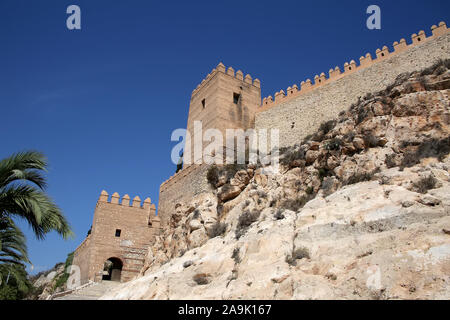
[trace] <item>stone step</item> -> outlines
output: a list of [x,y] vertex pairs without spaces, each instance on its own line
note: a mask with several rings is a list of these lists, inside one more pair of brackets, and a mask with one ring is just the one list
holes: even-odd
[[53,299],[55,300],[97,300],[103,295],[120,284],[119,282],[109,281],[101,281],[101,282],[93,284],[79,290],[76,290],[72,293],[59,297]]

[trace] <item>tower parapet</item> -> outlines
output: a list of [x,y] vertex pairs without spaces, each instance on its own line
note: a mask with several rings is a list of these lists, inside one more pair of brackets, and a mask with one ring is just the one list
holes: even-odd
[[245,81],[247,83],[259,88],[261,84],[259,79],[252,80],[252,78],[249,73],[244,76],[243,71],[239,70],[235,72],[231,65],[227,70],[225,66],[221,61],[216,67],[212,69],[212,70],[197,86],[192,92],[192,96],[198,93],[217,73],[221,73],[226,74],[237,79],[241,81]]

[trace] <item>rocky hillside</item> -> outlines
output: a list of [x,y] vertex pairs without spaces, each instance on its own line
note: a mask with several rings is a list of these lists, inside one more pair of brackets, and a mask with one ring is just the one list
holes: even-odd
[[73,253],[69,253],[65,262],[66,263],[59,263],[55,265],[52,269],[45,271],[41,272],[36,275],[31,277],[30,280],[34,288],[34,289],[28,299],[36,300],[37,299],[42,300],[46,299],[53,294],[64,291],[68,288],[66,283],[69,276],[67,272],[68,268],[72,263],[73,257]]
[[269,167],[245,166],[229,166],[209,169],[208,178],[216,192],[202,194],[186,204],[178,204],[171,218],[171,225],[149,250],[145,266],[140,277],[115,289],[102,298],[107,299],[419,299],[450,299],[450,293],[450,106],[450,61],[441,61],[426,70],[400,75],[396,82],[381,92],[367,94],[336,119],[323,124],[318,132],[292,148],[281,150],[282,171],[276,173]]

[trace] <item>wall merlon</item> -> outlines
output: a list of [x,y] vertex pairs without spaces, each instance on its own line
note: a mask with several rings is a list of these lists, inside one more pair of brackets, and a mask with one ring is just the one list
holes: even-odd
[[236,73],[236,78],[239,80],[243,81],[243,72],[240,70],[239,69]]
[[445,34],[447,32],[447,28],[446,23],[442,21],[442,22],[439,23],[439,26],[434,25],[431,27],[432,31],[432,35],[435,36],[439,36]]
[[334,70],[332,69],[329,70],[329,77],[330,79],[334,79],[338,77],[341,73],[340,69],[337,65]]
[[275,101],[278,102],[283,99],[284,99],[285,95],[284,91],[282,90],[281,90],[275,94]]
[[298,93],[298,87],[295,83],[292,87],[288,87],[286,92],[287,94],[287,96],[289,96],[296,93],[297,91]]
[[428,37],[422,29],[418,34],[411,35],[412,43],[408,45],[403,37],[398,43],[397,41],[393,43],[393,49],[392,53],[387,46],[383,46],[382,49],[376,49],[376,58],[372,59],[370,53],[360,57],[359,67],[354,60],[351,60],[349,64],[347,61],[344,65],[344,71],[341,73],[338,67],[329,70],[329,78],[327,79],[321,75],[320,76],[316,75],[314,78],[314,84],[312,84],[310,80],[302,81],[300,90],[294,94],[276,98],[280,95],[280,91],[275,94],[275,101],[270,101],[269,97],[262,99],[261,107],[259,108],[258,112],[262,112],[267,110],[278,104],[290,99],[308,92],[324,85],[353,73],[358,70],[365,68],[384,60],[436,37],[440,36],[448,32],[448,29],[445,22],[440,22],[438,26],[434,25],[431,27],[432,35]]
[[221,62],[217,65],[216,69],[217,71],[225,73],[226,68],[225,67],[223,63]]
[[418,44],[426,40],[426,35],[424,31],[422,30],[417,33],[419,34],[413,33],[411,37],[413,45],[414,44]]
[[102,190],[101,194],[98,200],[100,202],[108,202],[109,194],[104,190]]
[[111,204],[119,204],[120,196],[116,191],[111,197]]
[[123,196],[121,203],[122,206],[130,206],[130,198],[128,194],[127,194]]
[[301,91],[303,90],[307,90],[311,88],[312,87],[312,83],[310,79],[305,80],[307,81],[302,81],[301,84]]
[[133,207],[141,207],[141,200],[139,196],[135,196],[133,199],[132,204]]
[[144,201],[143,206],[144,209],[150,209],[151,207],[151,200],[148,196]]
[[360,66],[362,66],[362,67],[370,65],[372,62],[372,57],[370,53],[368,53],[364,56],[361,56],[359,60],[360,60]]
[[397,41],[393,43],[394,51],[396,53],[402,52],[403,51],[407,49],[407,44],[405,39],[403,38],[399,41],[401,42],[397,42]]

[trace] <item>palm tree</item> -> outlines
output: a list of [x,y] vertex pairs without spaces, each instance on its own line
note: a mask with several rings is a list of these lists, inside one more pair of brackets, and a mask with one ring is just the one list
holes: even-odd
[[46,159],[40,152],[29,151],[15,154],[0,161],[0,283],[10,279],[19,287],[26,288],[27,280],[24,264],[30,262],[27,253],[26,240],[24,235],[14,222],[14,219],[23,219],[28,222],[37,238],[43,240],[48,232],[55,231],[67,240],[72,234],[69,224],[60,210],[45,192],[46,184],[45,173],[47,166]]
[[48,196],[45,192],[46,184],[46,180],[43,174],[46,170],[47,166],[47,161],[43,154],[33,151],[20,152],[0,161],[0,218],[20,218],[24,219],[28,222],[38,239],[44,239],[46,234],[54,230],[67,240],[72,234],[69,224],[59,208],[55,204]]
[[24,235],[18,227],[14,223],[10,218],[5,217],[0,219],[0,280],[1,278],[1,268],[3,265],[5,269],[7,265],[20,264],[30,262],[27,253],[26,240]]
[[24,263],[29,262],[27,253],[26,240],[24,235],[9,217],[0,218],[0,300],[5,299],[17,299],[23,296],[29,291],[31,284],[28,279]]

